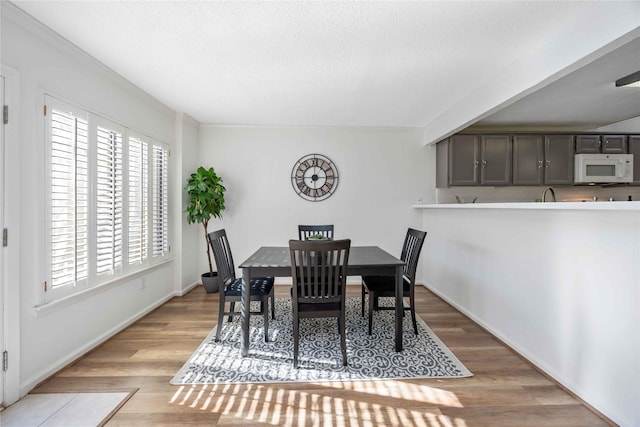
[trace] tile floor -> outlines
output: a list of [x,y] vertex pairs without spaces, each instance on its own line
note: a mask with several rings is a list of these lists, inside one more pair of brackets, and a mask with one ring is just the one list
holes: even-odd
[[0,427],[34,427],[38,426],[49,427],[57,426],[64,427],[95,427],[100,425],[103,421],[130,393],[124,392],[115,393],[63,393],[41,394],[29,394],[19,401],[0,412]]

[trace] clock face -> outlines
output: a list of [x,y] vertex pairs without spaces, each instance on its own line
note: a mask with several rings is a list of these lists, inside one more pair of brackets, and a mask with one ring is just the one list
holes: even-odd
[[304,199],[311,201],[320,201],[326,199],[331,196],[337,187],[338,183],[338,172],[334,163],[328,157],[318,154],[309,154],[298,160],[294,166],[291,175],[292,185],[297,194]]

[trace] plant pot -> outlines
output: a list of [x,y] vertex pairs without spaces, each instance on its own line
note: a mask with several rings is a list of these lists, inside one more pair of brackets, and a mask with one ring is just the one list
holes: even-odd
[[201,275],[201,280],[204,287],[207,293],[215,293],[219,291],[221,282],[217,272],[209,273],[209,272]]

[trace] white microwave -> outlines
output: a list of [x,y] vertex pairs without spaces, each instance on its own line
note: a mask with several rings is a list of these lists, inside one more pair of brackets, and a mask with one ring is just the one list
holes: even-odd
[[578,184],[601,183],[629,183],[633,181],[633,154],[575,154],[574,183]]

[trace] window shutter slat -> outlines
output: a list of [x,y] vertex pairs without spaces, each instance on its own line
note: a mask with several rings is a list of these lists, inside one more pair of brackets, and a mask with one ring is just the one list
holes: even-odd
[[76,217],[87,218],[88,214],[87,191],[87,173],[88,125],[87,121],[55,109],[51,113],[52,136],[51,141],[51,159],[52,164],[50,185],[51,197],[51,213],[50,223],[52,251],[51,256],[51,285],[53,289],[68,286],[74,286],[78,281],[87,279],[87,270],[88,225],[86,221],[78,221]]

